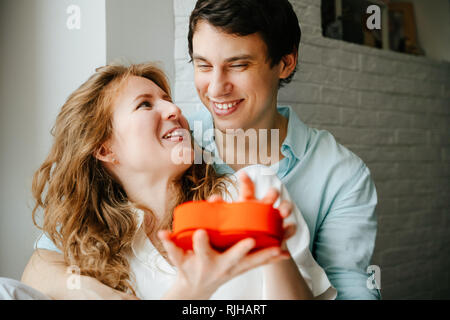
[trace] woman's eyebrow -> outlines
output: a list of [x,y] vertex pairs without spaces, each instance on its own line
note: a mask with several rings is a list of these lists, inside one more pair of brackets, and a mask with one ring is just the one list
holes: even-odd
[[142,94],[138,96],[133,100],[136,101],[142,98],[147,98],[152,99],[153,97],[153,95],[149,94]]
[[162,97],[163,99],[172,101],[171,95],[170,97],[168,94],[164,94]]

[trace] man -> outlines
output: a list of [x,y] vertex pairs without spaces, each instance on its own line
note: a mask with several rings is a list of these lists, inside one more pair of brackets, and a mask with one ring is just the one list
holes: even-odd
[[[362,160],[337,142],[330,133],[310,128],[304,124],[290,107],[277,106],[278,89],[290,82],[296,70],[301,33],[296,15],[288,0],[198,0],[190,17],[188,39],[189,51],[193,64],[196,89],[201,100],[210,113],[203,112],[191,118],[191,128],[199,125],[195,120],[202,120],[202,131],[215,127],[215,136],[196,136],[196,140],[216,156],[216,169],[223,172],[232,172],[252,163],[251,158],[261,163],[260,149],[266,144],[282,146],[274,150],[271,145],[265,163],[275,169],[306,220],[311,236],[310,250],[317,261],[327,273],[330,281],[338,292],[338,299],[380,299],[379,291],[367,288],[367,269],[373,252],[377,226],[375,214],[377,199],[376,191],[368,169]],[[244,134],[250,130],[273,133],[269,143],[267,135],[256,134],[256,140],[249,141],[250,135]],[[238,137],[243,137],[240,143],[233,143]],[[243,160],[245,155],[245,161],[236,161],[239,155]]]

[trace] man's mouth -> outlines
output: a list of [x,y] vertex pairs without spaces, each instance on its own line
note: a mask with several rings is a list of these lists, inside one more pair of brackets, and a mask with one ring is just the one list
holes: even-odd
[[225,116],[230,114],[236,111],[241,104],[241,102],[245,99],[241,99],[239,100],[230,101],[222,102],[216,102],[211,100],[211,103],[213,108],[216,115],[221,116]]

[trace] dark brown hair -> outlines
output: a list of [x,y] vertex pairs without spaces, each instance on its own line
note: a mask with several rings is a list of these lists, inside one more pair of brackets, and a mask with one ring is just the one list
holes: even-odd
[[[268,49],[267,55],[271,63],[271,67],[277,65],[285,55],[292,53],[297,53],[299,47],[301,36],[301,31],[297,17],[292,6],[288,0],[198,0],[195,7],[190,16],[188,39],[189,53],[192,60],[193,52],[193,38],[198,22],[203,20],[227,33],[244,36],[256,33],[260,34]],[[281,87],[291,81],[297,69],[296,67],[289,77],[280,80],[279,86]]]

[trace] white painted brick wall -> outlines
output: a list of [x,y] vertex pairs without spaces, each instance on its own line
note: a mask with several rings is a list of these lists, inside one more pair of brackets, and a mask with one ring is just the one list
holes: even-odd
[[[434,298],[450,298],[450,257],[448,248],[450,244],[450,183],[450,63],[434,61],[426,58],[375,49],[322,37],[320,13],[320,0],[291,0],[299,19],[302,30],[302,39],[299,53],[300,65],[293,82],[280,91],[279,100],[294,107],[301,119],[311,126],[327,130],[334,134],[336,139],[360,156],[367,164],[375,181],[379,198],[377,210],[379,225],[375,250],[372,263],[381,266],[381,282],[383,299]],[[174,0],[175,20],[175,101],[188,113],[202,106],[194,89],[192,65],[188,64],[187,35],[189,15],[195,4],[195,0]]]

